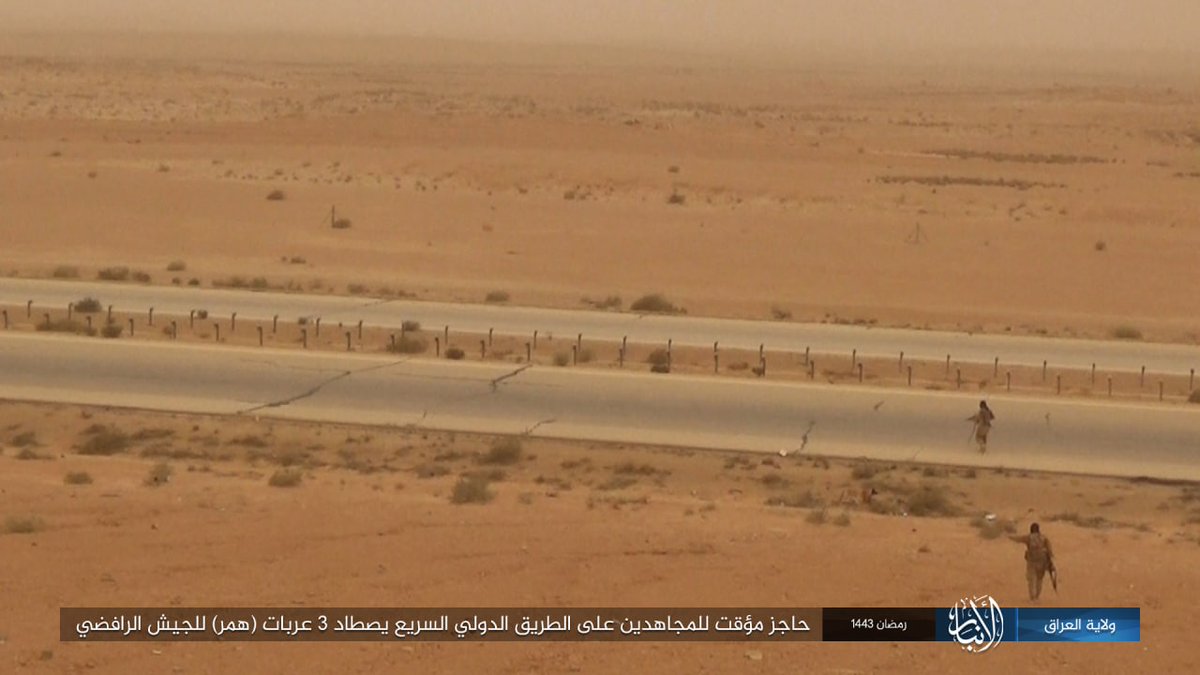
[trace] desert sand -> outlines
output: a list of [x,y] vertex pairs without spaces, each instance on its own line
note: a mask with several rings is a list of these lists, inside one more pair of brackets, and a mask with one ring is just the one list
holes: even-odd
[[[759,456],[524,440],[516,454],[491,454],[498,439],[416,432],[4,403],[0,471],[4,612],[0,616],[0,661],[7,672],[407,672],[789,672],[855,673],[894,672],[939,673],[968,666],[983,672],[1041,669],[1094,673],[1193,672],[1188,589],[1200,581],[1195,563],[1200,536],[1196,488],[1083,477]],[[1062,586],[1038,602],[1048,606],[1140,606],[1143,642],[1129,645],[1002,646],[990,655],[968,656],[953,645],[671,645],[369,644],[363,645],[59,644],[58,606],[152,605],[573,606],[603,605],[930,606],[953,604],[963,594],[987,592],[1010,604],[1026,605],[1021,548],[1003,537],[1038,519],[1057,550]],[[453,504],[454,483],[468,473],[487,476],[490,501]],[[989,533],[977,526],[982,513],[995,513],[1001,526]],[[856,502],[865,485],[881,491],[869,507]],[[289,488],[270,485],[279,476],[299,476]]]
[[160,283],[217,285],[255,280],[277,287],[480,302],[491,292],[507,292],[511,303],[573,307],[615,296],[625,308],[642,293],[661,292],[692,314],[1105,337],[1125,325],[1155,340],[1197,342],[1199,305],[1190,285],[1200,253],[1200,94],[1193,61],[1051,59],[1034,68],[1021,61],[793,58],[782,64],[668,50],[505,46],[427,39],[8,34],[0,44],[0,267],[6,274],[94,276],[101,268],[126,265]]

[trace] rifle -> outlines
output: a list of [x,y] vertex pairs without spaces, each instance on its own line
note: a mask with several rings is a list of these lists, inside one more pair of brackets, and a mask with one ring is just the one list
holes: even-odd
[[1057,594],[1058,582],[1058,577],[1056,568],[1054,562],[1051,557],[1048,562],[1048,570],[1053,589]]

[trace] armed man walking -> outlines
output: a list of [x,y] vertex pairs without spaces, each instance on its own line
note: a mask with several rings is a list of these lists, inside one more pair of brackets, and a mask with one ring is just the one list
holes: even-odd
[[1035,600],[1039,598],[1041,592],[1043,580],[1046,574],[1050,574],[1052,583],[1057,591],[1057,575],[1053,559],[1053,552],[1049,539],[1041,535],[1039,523],[1031,523],[1029,535],[1010,535],[1010,539],[1026,545],[1025,557],[1026,563],[1026,574],[1030,599]]
[[974,437],[981,453],[986,452],[988,436],[995,416],[988,406],[986,401],[980,401],[979,410],[976,414],[971,416],[966,420],[974,423]]

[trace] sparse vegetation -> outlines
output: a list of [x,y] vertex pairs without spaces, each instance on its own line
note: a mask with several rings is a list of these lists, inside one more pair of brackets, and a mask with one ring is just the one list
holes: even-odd
[[847,527],[851,524],[851,520],[849,515],[846,511],[842,511],[832,521],[834,525],[841,527]]
[[340,230],[349,229],[352,225],[352,221],[348,218],[338,218],[332,222],[332,228]]
[[678,191],[674,191],[667,197],[667,203],[673,205],[681,205],[685,204],[686,200],[686,196]]
[[254,448],[265,448],[269,445],[264,439],[259,436],[250,434],[238,437],[237,437],[229,441],[230,444]]
[[682,309],[671,302],[661,294],[655,293],[644,295],[633,302],[630,306],[631,310],[637,312],[651,313],[672,314],[681,313]]
[[864,480],[873,478],[879,471],[879,468],[875,465],[865,461],[864,463],[856,464],[851,471],[851,478],[858,480]]
[[282,190],[276,189],[268,192],[266,199],[269,201],[282,201],[286,198],[286,194]]
[[168,483],[174,471],[167,462],[158,462],[158,464],[150,467],[150,472],[146,474],[145,485],[151,488],[157,488]]
[[182,260],[173,260],[166,265],[166,270],[172,272],[184,271],[187,267],[186,262]]
[[823,501],[810,490],[803,491],[781,496],[774,496],[767,499],[765,503],[769,506],[783,506],[791,508],[817,508],[823,506]]
[[418,337],[413,337],[406,335],[397,338],[394,343],[389,344],[388,351],[395,353],[412,354],[425,352],[428,348],[428,344],[425,340]]
[[84,323],[74,320],[58,319],[48,322],[42,322],[37,325],[36,330],[43,332],[48,332],[71,333],[90,336],[95,335],[95,330],[86,326]]
[[957,514],[958,510],[950,500],[947,489],[943,486],[931,484],[925,484],[918,488],[909,495],[907,500],[908,511],[911,515],[920,517],[941,516],[952,516]]
[[670,357],[666,348],[656,348],[647,357],[646,362],[652,365],[666,367],[670,361]]
[[93,479],[90,474],[84,471],[76,471],[72,472],[67,472],[64,476],[64,483],[68,485],[85,485],[93,483]]
[[447,347],[445,354],[446,358],[450,360],[461,360],[465,357],[465,353],[463,349],[457,346]]
[[419,332],[421,329],[421,325],[418,321],[412,320],[403,320],[401,326],[402,331],[409,332]]
[[1101,516],[1092,516],[1088,517],[1082,516],[1076,512],[1069,512],[1049,516],[1046,520],[1053,522],[1067,522],[1083,528],[1088,528],[1099,529],[1112,527],[1113,523]]
[[510,301],[510,295],[507,291],[499,290],[495,290],[487,293],[484,300],[488,303],[504,303]]
[[81,313],[98,313],[102,311],[103,307],[102,303],[95,297],[88,296],[73,303],[73,311]]
[[1141,331],[1135,327],[1127,325],[1122,325],[1113,329],[1111,334],[1113,338],[1124,340],[1140,340],[1143,336]]
[[569,354],[564,351],[560,351],[554,354],[553,361],[554,365],[560,367],[564,367],[568,365],[571,359]]
[[26,431],[15,436],[10,440],[10,444],[18,448],[25,448],[39,445],[38,444],[36,432],[32,431]]
[[300,469],[294,468],[283,468],[274,472],[268,479],[268,485],[272,487],[289,488],[299,486],[303,479],[303,473]]
[[521,459],[523,448],[521,441],[514,437],[498,438],[493,442],[486,453],[478,460],[484,464],[507,465],[515,464]]
[[130,271],[128,267],[109,267],[98,270],[97,277],[99,280],[114,281],[127,281],[130,276]]
[[886,184],[904,184],[911,183],[928,186],[957,186],[998,187],[1025,190],[1037,187],[1046,188],[1065,188],[1066,184],[999,178],[984,178],[957,176],[904,176],[886,175],[875,178],[878,182]]
[[58,265],[52,272],[52,277],[59,279],[71,279],[78,278],[80,274],[78,267],[65,265]]
[[270,287],[268,280],[264,277],[260,277],[248,278],[236,275],[223,279],[217,279],[212,282],[213,287],[218,288],[232,288],[241,289],[264,290]]
[[5,518],[4,527],[4,532],[11,534],[30,534],[38,532],[44,529],[45,525],[43,520],[36,516],[9,516]]
[[149,283],[152,279],[151,275],[143,271],[133,271],[131,275],[132,280],[139,283]]
[[970,524],[978,530],[980,537],[990,540],[995,539],[1007,534],[1014,534],[1016,531],[1016,526],[1014,522],[1007,520],[998,518],[994,516],[989,517],[981,515],[971,519]]
[[1094,245],[1094,250],[1098,252],[1102,252],[1106,251],[1107,247],[1106,241],[1101,240],[1097,240]]
[[1200,389],[1196,389],[1191,392],[1188,398],[1189,403],[1200,404]]
[[982,159],[997,162],[1008,162],[1042,164],[1084,164],[1107,163],[1105,159],[1101,157],[1082,155],[1027,153],[1022,154],[986,151],[980,151],[960,149],[951,149],[949,150],[934,150],[929,153],[952,158],[965,159]]
[[490,488],[490,483],[484,475],[472,474],[460,478],[454,486],[450,499],[453,504],[481,504],[489,502],[494,498],[495,494]]
[[620,309],[623,303],[621,297],[616,295],[611,295],[601,299],[594,299],[587,297],[582,298],[581,302],[596,309]]
[[101,335],[105,338],[113,339],[114,338],[119,338],[123,332],[123,325],[114,321],[108,322],[101,328]]
[[18,460],[24,461],[37,460],[44,460],[50,458],[37,452],[31,448],[27,447],[20,450],[14,457]]
[[110,456],[123,452],[128,449],[131,441],[130,437],[119,429],[103,428],[94,432],[87,439],[78,449],[78,453],[82,455]]
[[818,509],[814,509],[808,513],[805,519],[808,523],[816,525],[823,525],[826,521],[826,508],[820,508]]
[[774,320],[789,320],[793,317],[790,311],[778,306],[773,306],[771,310],[771,315]]

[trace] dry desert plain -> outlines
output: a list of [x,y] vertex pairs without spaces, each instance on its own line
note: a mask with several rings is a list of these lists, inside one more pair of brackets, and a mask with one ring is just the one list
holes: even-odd
[[[1197,342],[1200,301],[1192,290],[1200,247],[1200,96],[1194,62],[1129,60],[1122,67],[1064,58],[1009,64],[977,57],[908,63],[796,58],[782,65],[723,57],[610,49],[507,47],[415,39],[8,34],[0,44],[0,265],[5,274],[92,277],[102,268],[125,266],[157,283],[244,284],[480,302],[492,292],[517,304],[575,307],[619,297],[624,307],[644,293],[660,292],[692,314],[1105,337],[1124,326],[1155,340]],[[331,228],[333,206],[350,227]]]
[[[441,41],[5,34],[0,37],[0,266],[4,274],[93,278],[101,269],[124,266],[158,284],[244,285],[475,302],[502,291],[513,304],[577,307],[659,291],[692,314],[1105,337],[1119,328],[1156,340],[1196,343],[1200,330],[1194,280],[1200,245],[1200,96],[1194,66],[1058,64],[796,62],[782,67],[716,57],[602,49],[494,47]],[[491,454],[492,438],[7,403],[0,406],[0,670],[23,672],[364,672],[944,672],[970,663],[982,671],[1194,672],[1188,589],[1198,584],[1196,488],[1081,477],[851,463],[526,440],[519,450]],[[1055,541],[1065,582],[1045,604],[1143,607],[1142,644],[1008,648],[977,659],[945,645],[353,645],[59,645],[56,608],[71,604],[534,605],[942,605],[981,591],[1018,605],[1024,589],[1020,548],[1001,536],[1037,518]],[[455,485],[467,474],[473,486],[486,503],[454,503]],[[865,485],[883,493],[870,508],[852,502]],[[974,525],[985,511],[999,514],[998,530]],[[331,228],[331,205],[349,226]]]
[[[679,450],[302,424],[241,417],[230,419],[9,402],[2,404],[0,579],[0,669],[20,673],[399,672],[459,673],[676,672],[942,673],[965,667],[984,672],[1047,670],[1099,673],[1194,673],[1189,624],[1194,612],[1187,589],[1199,583],[1200,494],[1195,487],[1098,478]],[[1037,518],[1058,549],[1062,588],[1040,600],[1048,606],[1141,606],[1142,643],[1123,645],[1005,645],[989,655],[969,656],[953,645],[680,645],[367,644],[363,645],[59,644],[57,607],[86,605],[635,606],[933,606],[951,604],[963,593],[988,592],[1012,604],[1025,604],[1022,548],[1003,537]],[[869,507],[857,502],[861,487],[881,492]],[[987,511],[998,515],[995,527],[978,517]]]

